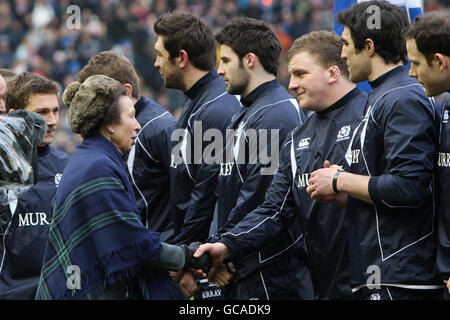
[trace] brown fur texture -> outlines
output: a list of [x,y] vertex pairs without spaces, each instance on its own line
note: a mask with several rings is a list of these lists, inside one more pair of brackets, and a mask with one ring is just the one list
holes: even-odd
[[119,82],[109,77],[101,75],[94,75],[89,77],[86,81],[81,84],[78,82],[73,82],[66,87],[62,97],[65,104],[69,107],[68,118],[69,125],[73,132],[78,133],[84,138],[99,130],[112,106],[117,98],[122,86]]

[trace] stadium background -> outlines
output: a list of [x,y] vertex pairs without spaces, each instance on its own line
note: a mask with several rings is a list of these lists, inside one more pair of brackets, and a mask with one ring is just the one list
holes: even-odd
[[[142,95],[152,98],[170,111],[177,117],[185,101],[185,97],[180,91],[164,88],[158,70],[153,67],[155,56],[153,46],[157,38],[153,30],[153,25],[159,15],[170,10],[188,11],[200,15],[212,28],[216,32],[233,17],[243,15],[269,22],[282,43],[283,49],[280,70],[278,76],[281,83],[287,87],[289,78],[285,61],[285,54],[294,39],[310,31],[326,29],[333,30],[333,0],[104,0],[100,1],[86,0],[75,1],[63,0],[40,0],[36,1],[18,0],[0,0],[0,68],[11,69],[17,73],[28,71],[36,72],[58,82],[61,87],[60,95],[66,85],[75,80],[77,72],[86,64],[90,57],[104,50],[115,50],[125,55],[133,62],[140,77]],[[60,123],[53,145],[71,154],[81,140],[80,136],[73,134],[67,125],[67,109],[61,101]],[[80,28],[71,30],[67,25],[68,14],[66,9],[73,4],[80,8]],[[450,0],[424,0],[423,5],[424,12],[450,7]]]

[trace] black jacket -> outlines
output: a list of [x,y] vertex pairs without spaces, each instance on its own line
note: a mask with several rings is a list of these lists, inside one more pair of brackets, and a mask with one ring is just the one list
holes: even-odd
[[312,200],[306,191],[310,174],[313,171],[323,167],[323,162],[327,160],[348,170],[349,166],[344,159],[353,131],[361,120],[367,95],[358,89],[353,89],[333,105],[321,112],[314,112],[301,127],[290,133],[282,148],[280,156],[280,169],[275,176],[266,194],[265,201],[234,228],[223,235],[220,241],[228,245],[232,251],[233,259],[239,259],[253,251],[271,244],[273,240],[284,236],[296,224],[303,235],[298,241],[306,246],[308,264],[314,288],[315,299],[342,299],[351,296],[350,279],[347,254],[346,211],[331,204],[323,204]]
[[[274,174],[278,168],[279,156],[279,147],[292,130],[302,125],[305,119],[303,111],[299,109],[298,103],[277,81],[273,80],[262,84],[241,101],[243,105],[242,111],[234,116],[228,129],[236,132],[233,139],[229,139],[227,148],[236,152],[229,163],[225,162],[221,164],[217,188],[218,202],[218,232],[223,233],[231,229],[250,212],[263,202],[265,193],[271,182]],[[277,131],[278,136],[273,136],[271,131]],[[261,158],[266,156],[270,163]],[[266,141],[262,141],[263,137],[267,137]],[[268,172],[262,172],[264,167]],[[262,145],[259,141],[267,143]],[[272,150],[275,145],[276,149]]]
[[436,252],[436,233],[435,226],[436,216],[434,200],[434,162],[438,139],[438,122],[439,116],[419,83],[408,75],[408,68],[400,65],[370,83],[373,89],[369,95],[364,118],[355,135],[349,156],[352,156],[350,172],[371,177],[368,184],[369,193],[374,205],[349,197],[348,203],[349,231],[349,249],[351,265],[352,283],[355,288],[374,283],[373,268],[378,268],[381,284],[394,284],[406,287],[428,285],[433,286],[436,282],[435,258]]
[[[1,252],[0,273],[0,299],[18,299],[23,300],[34,299],[41,270],[42,262],[47,241],[49,226],[51,219],[51,204],[64,169],[69,159],[69,155],[50,146],[38,147],[38,182],[19,198],[16,209],[12,208],[6,212],[9,222],[4,226],[4,233],[1,238],[0,248]],[[13,215],[11,220],[11,211]]]
[[[215,192],[219,167],[216,163],[209,163],[205,160],[206,148],[211,144],[204,132],[217,133],[225,140],[226,129],[233,115],[241,109],[241,105],[235,96],[228,94],[223,79],[217,75],[216,70],[212,70],[193,85],[185,94],[189,98],[177,123],[173,143],[171,169],[171,196],[172,212],[176,237],[172,243],[178,244],[199,241],[204,242],[208,236],[216,199]],[[224,140],[221,145],[217,152],[223,150]]]
[[437,173],[439,204],[439,222],[438,226],[439,242],[437,258],[437,265],[440,275],[443,280],[447,281],[450,276],[450,209],[449,202],[450,164],[450,125],[449,121],[450,111],[450,93],[446,93],[444,101],[442,105],[442,112],[440,134],[439,152],[437,159]]
[[[242,99],[243,109],[234,116],[228,129],[235,132],[227,143],[226,154],[230,154],[229,159],[222,163],[217,186],[218,233],[209,240],[213,241],[221,234],[231,229],[237,224],[249,213],[264,201],[265,194],[279,165],[279,148],[290,132],[301,125],[305,118],[296,101],[276,79],[268,82],[263,83]],[[284,299],[288,298],[295,299],[313,297],[301,293],[302,282],[300,269],[305,269],[304,262],[287,256],[296,250],[302,250],[302,242],[298,243],[300,247],[293,245],[299,235],[286,233],[276,241],[260,252],[235,261],[237,272],[236,280],[247,281],[248,275],[260,269],[260,279],[265,283],[266,293],[257,295],[256,288],[250,298]],[[291,283],[291,286],[279,287],[271,283]],[[271,272],[267,267],[271,265],[279,272]],[[271,256],[280,257],[278,259],[266,258]],[[230,295],[233,300],[241,297]],[[261,259],[267,260],[261,264]],[[280,270],[283,264],[284,270]],[[284,255],[279,254],[284,251]]]
[[128,158],[127,164],[138,206],[142,219],[143,224],[152,231],[161,233],[161,237],[163,241],[167,241],[173,237],[173,227],[172,218],[170,215],[170,162],[171,136],[172,132],[175,128],[177,120],[173,117],[171,113],[153,101],[146,98],[142,97],[135,105],[136,113],[136,118],[141,126],[141,129],[136,140],[136,144],[130,152]]

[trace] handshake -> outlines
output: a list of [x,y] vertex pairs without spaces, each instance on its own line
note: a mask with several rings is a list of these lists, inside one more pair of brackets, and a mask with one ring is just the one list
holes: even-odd
[[210,253],[206,253],[197,258],[193,257],[194,254],[202,243],[200,242],[194,242],[189,245],[182,245],[180,246],[184,252],[185,258],[184,270],[189,268],[197,270],[202,270],[206,274],[208,274],[212,266],[212,260],[209,254]]
[[189,298],[200,291],[200,287],[195,279],[204,278],[208,277],[209,282],[214,282],[218,287],[222,287],[228,284],[231,279],[234,275],[236,271],[232,263],[222,264],[225,259],[231,256],[231,253],[227,247],[222,243],[209,243],[203,244],[199,242],[195,242],[188,245],[181,245],[185,255],[185,261],[183,269],[176,272],[171,272],[172,277],[179,285],[183,293]]

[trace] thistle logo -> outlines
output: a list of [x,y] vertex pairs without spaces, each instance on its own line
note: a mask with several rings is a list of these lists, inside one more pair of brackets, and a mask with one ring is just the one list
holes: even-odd
[[337,139],[336,142],[337,142],[349,139],[350,138],[351,126],[349,125],[345,125],[347,126],[343,126],[339,131],[337,135]]
[[61,179],[62,175],[61,173],[57,173],[54,178],[55,186],[58,187]]
[[369,300],[381,300],[381,295],[379,293],[376,293],[372,294],[369,298]]

